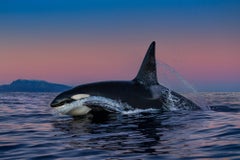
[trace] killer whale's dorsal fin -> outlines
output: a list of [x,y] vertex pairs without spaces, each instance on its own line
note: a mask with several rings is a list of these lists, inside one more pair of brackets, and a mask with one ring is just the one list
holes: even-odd
[[154,85],[158,85],[159,84],[157,78],[156,62],[155,55],[155,41],[153,41],[150,45],[148,49],[144,59],[139,70],[137,76],[132,80],[134,81],[142,84],[148,86]]

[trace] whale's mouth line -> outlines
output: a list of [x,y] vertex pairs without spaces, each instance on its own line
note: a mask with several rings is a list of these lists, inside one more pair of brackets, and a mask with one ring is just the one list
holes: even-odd
[[71,102],[63,102],[56,107],[53,108],[55,112],[63,115],[70,115],[74,116],[83,115],[87,114],[90,110],[91,112],[91,108],[88,107],[85,103],[88,97],[86,97],[76,100],[73,99]]

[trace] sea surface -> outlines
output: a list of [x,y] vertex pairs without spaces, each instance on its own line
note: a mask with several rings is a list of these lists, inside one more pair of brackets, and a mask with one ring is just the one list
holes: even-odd
[[90,115],[81,118],[75,119],[69,116],[61,116],[54,113],[49,105],[51,101],[58,93],[0,93],[0,160],[27,159],[35,160],[50,159],[60,159],[64,160],[85,159],[104,159],[108,160],[115,159],[195,159],[240,159],[240,92],[238,93],[200,93],[208,105],[213,106],[212,110],[196,111],[174,111],[162,113],[150,113],[142,112],[130,114],[113,114],[103,117],[94,117]]

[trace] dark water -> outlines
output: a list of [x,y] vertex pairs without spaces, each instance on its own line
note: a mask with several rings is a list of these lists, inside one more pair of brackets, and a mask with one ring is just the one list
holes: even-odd
[[208,103],[215,106],[213,111],[186,111],[166,112],[162,114],[156,113],[143,113],[127,115],[116,114],[112,114],[107,117],[95,117],[89,116],[79,119],[73,119],[67,116],[59,116],[52,114],[49,104],[56,94],[44,93],[5,93],[0,95],[0,159],[72,159],[156,159],[240,159],[240,93],[203,93],[202,95]]

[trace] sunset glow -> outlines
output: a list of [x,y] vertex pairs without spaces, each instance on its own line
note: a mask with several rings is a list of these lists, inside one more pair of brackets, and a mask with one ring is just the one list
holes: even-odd
[[207,1],[198,0],[194,1],[179,1],[175,0],[167,1],[100,1],[62,1],[43,1],[39,2],[25,0],[23,1],[8,1],[0,2],[0,36],[0,84],[8,83],[16,79],[38,79],[73,85],[89,82],[104,80],[125,80],[132,79],[136,74],[149,44],[154,40],[157,44],[156,53],[157,59],[166,63],[173,67],[182,75],[200,90],[240,91],[240,20],[240,2],[231,0]]

